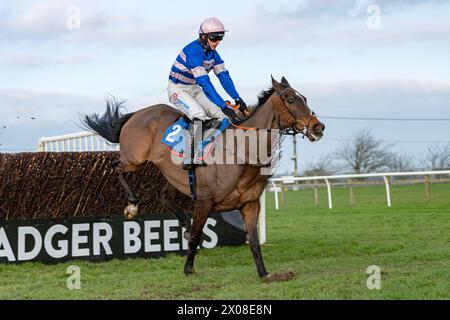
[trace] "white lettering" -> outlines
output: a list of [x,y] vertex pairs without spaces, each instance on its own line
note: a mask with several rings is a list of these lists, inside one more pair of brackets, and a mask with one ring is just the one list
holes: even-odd
[[81,271],[79,266],[74,265],[70,265],[67,269],[66,272],[67,274],[71,274],[66,281],[67,287],[70,291],[75,289],[77,290],[81,289]]
[[177,251],[181,248],[180,247],[179,243],[171,243],[171,239],[175,239],[179,236],[177,231],[170,231],[171,226],[172,227],[178,227],[179,225],[179,221],[177,220],[165,220],[164,223],[164,251]]
[[141,227],[140,226],[137,222],[131,221],[127,221],[123,223],[124,231],[124,253],[134,253],[138,252],[141,248],[141,241],[138,237],[141,231]]
[[367,288],[370,290],[376,289],[379,290],[381,289],[381,270],[379,266],[375,265],[372,265],[367,268],[366,272],[367,274],[371,274],[368,278],[366,282]]
[[3,227],[1,228],[0,229],[0,257],[5,257],[9,260],[7,261],[14,261],[16,260],[14,254],[7,237],[5,231]]
[[45,236],[44,241],[44,247],[46,251],[51,257],[56,258],[61,258],[67,255],[68,253],[68,241],[66,240],[62,240],[58,241],[57,248],[58,246],[58,250],[53,247],[52,242],[54,235],[58,233],[65,234],[68,230],[67,226],[62,225],[58,224],[49,228]]
[[[39,253],[42,247],[42,238],[39,232],[36,228],[29,226],[23,227],[18,227],[18,261],[24,261],[31,260],[36,257]],[[26,235],[31,235],[34,239],[34,246],[31,251],[26,252]]]
[[[111,227],[108,223],[102,222],[98,223],[94,223],[93,226],[93,254],[96,255],[100,255],[100,245],[102,245],[107,255],[111,255],[112,253],[111,246],[110,248],[109,241],[111,240],[113,232]],[[100,235],[100,230],[106,231],[106,235]]]
[[81,8],[77,6],[73,5],[70,5],[67,9],[68,18],[67,19],[66,25],[69,30],[80,29],[81,27]]
[[186,228],[184,227],[182,227],[181,235],[182,243],[182,250],[188,250],[188,241],[184,238],[184,234],[186,230]]
[[160,226],[160,221],[158,220],[155,220],[151,221],[145,221],[144,224],[144,239],[145,243],[144,248],[145,252],[156,252],[161,251],[161,245],[159,244],[152,244],[152,240],[159,239],[159,232],[152,232],[151,229],[154,228],[159,228]]
[[381,28],[381,10],[379,6],[375,5],[369,5],[367,8],[366,12],[372,15],[366,20],[366,25],[369,30],[380,30]]
[[87,244],[88,242],[88,236],[82,236],[81,237],[80,232],[86,231],[89,231],[90,227],[89,223],[86,223],[82,224],[73,224],[72,229],[72,256],[75,257],[89,256],[90,252],[89,248],[80,248],[80,244]]
[[208,241],[204,240],[202,244],[203,247],[209,249],[213,248],[217,245],[218,241],[218,237],[216,233],[211,229],[210,230],[209,225],[214,226],[217,224],[217,220],[210,218],[208,218],[204,228],[203,233],[210,238],[210,241]]

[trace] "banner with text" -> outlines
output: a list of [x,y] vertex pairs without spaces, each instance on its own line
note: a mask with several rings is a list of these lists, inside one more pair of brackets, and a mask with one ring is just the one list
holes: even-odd
[[[77,259],[86,259],[96,261],[103,261],[115,258],[122,259],[133,257],[156,258],[170,253],[185,254],[189,245],[183,237],[184,229],[180,225],[179,221],[167,215],[148,215],[139,215],[136,219],[129,221],[120,215],[101,217],[58,218],[51,219],[0,220],[0,263],[11,263],[31,261],[38,261],[46,263],[53,263]],[[243,222],[238,211],[218,213],[211,213],[204,227],[200,244],[201,248],[211,248],[228,245],[233,246],[244,244],[246,239]]]

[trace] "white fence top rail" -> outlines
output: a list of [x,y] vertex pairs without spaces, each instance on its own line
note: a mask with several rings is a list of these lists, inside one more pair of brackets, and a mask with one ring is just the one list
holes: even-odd
[[401,176],[417,176],[440,175],[450,175],[450,170],[436,170],[434,171],[426,171],[404,172],[391,172],[379,173],[357,174],[332,175],[324,176],[291,177],[293,176],[286,177],[274,178],[269,180],[272,186],[270,190],[274,190],[275,200],[275,209],[279,210],[278,194],[279,190],[276,185],[276,182],[281,182],[287,184],[291,184],[293,180],[296,181],[305,181],[324,180],[327,186],[328,204],[329,208],[332,209],[332,200],[331,185],[328,180],[337,179],[341,179],[378,177],[382,177],[384,181],[386,189],[387,205],[391,208],[391,202],[390,185],[389,181],[386,177]]
[[57,136],[45,137],[40,138],[39,141],[40,142],[44,143],[49,142],[60,141],[70,139],[87,137],[91,136],[95,136],[98,135],[92,132],[85,131],[83,132],[76,133],[61,135]]
[[51,151],[55,152],[68,151],[74,152],[89,151],[110,151],[119,150],[119,144],[112,144],[107,141],[102,137],[95,133],[87,131],[82,132],[62,135],[49,137],[44,137],[38,140],[37,151],[44,152]]
[[450,170],[437,170],[435,171],[426,171],[404,172],[392,172],[378,173],[356,174],[330,175],[326,176],[317,176],[295,177],[290,177],[287,180],[286,177],[276,178],[269,179],[272,181],[275,182],[291,183],[292,180],[298,181],[321,180],[341,179],[348,178],[364,178],[373,177],[396,176],[415,176],[419,175],[423,176],[425,175],[450,174]]

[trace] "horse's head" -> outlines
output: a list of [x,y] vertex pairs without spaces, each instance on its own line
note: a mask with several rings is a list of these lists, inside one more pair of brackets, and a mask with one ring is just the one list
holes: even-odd
[[312,142],[320,140],[322,138],[325,125],[318,119],[313,111],[307,106],[307,99],[297,91],[291,87],[287,80],[283,76],[281,82],[277,82],[272,76],[272,84],[275,91],[272,98],[272,102],[276,111],[279,115],[279,125],[281,130],[289,134],[303,133]]

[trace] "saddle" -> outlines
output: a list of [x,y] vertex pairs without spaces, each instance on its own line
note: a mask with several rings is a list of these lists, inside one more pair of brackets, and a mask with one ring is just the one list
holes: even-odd
[[[181,157],[183,157],[185,145],[185,135],[189,134],[188,130],[190,121],[187,117],[181,116],[171,125],[166,130],[161,141],[163,144],[167,145],[170,151]],[[215,138],[231,125],[230,121],[226,117],[223,121],[213,119],[203,122],[202,129],[202,142],[199,147],[203,154],[203,159],[207,157],[211,150],[216,145]]]

